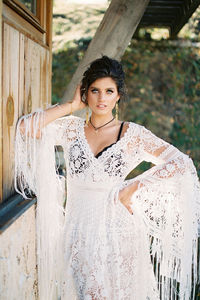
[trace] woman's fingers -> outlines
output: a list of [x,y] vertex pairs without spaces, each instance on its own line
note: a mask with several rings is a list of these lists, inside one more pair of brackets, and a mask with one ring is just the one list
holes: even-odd
[[132,208],[129,206],[131,205],[127,206],[128,211],[132,214],[133,214]]
[[131,201],[129,201],[125,203],[122,202],[122,203],[126,208],[129,212],[131,214],[133,214],[133,211],[130,205],[131,203],[132,205]]

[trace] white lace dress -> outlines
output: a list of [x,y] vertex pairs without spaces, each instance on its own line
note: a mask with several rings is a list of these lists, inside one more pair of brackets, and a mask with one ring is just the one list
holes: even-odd
[[[41,278],[45,277],[49,284],[40,282],[40,299],[85,300],[154,300],[159,299],[171,300],[177,292],[181,300],[192,299],[195,293],[192,289],[195,285],[197,278],[197,223],[199,215],[199,185],[195,169],[190,158],[171,145],[162,140],[140,125],[130,122],[127,130],[120,140],[106,150],[97,158],[93,154],[87,141],[84,130],[85,123],[83,119],[72,116],[68,116],[57,120],[48,125],[45,134],[48,147],[48,159],[41,154],[41,159],[39,165],[44,164],[43,170],[46,174],[46,180],[38,173],[38,169],[30,175],[17,163],[16,177],[23,173],[29,188],[35,191],[42,204],[38,204],[38,226],[43,227],[44,232],[38,234],[40,238],[38,255],[41,260]],[[43,200],[48,194],[51,202],[56,197],[62,200],[63,194],[63,183],[57,174],[51,175],[54,162],[50,153],[55,145],[61,145],[64,151],[67,173],[67,202],[62,223],[59,230],[60,241],[55,230],[55,216],[61,214],[56,212],[49,201]],[[56,277],[51,274],[53,266],[48,272],[52,275],[46,274],[44,263],[41,258],[44,248],[49,246],[42,243],[42,235],[46,241],[45,228],[49,230],[52,221],[54,225],[48,242],[54,250],[53,255],[54,266],[58,268]],[[139,180],[140,184],[138,190],[132,195],[132,216],[118,198],[118,191],[135,180]],[[133,179],[125,181],[126,175],[143,161],[149,161],[155,163],[154,167]],[[17,157],[15,162],[27,160],[27,153],[21,158]],[[45,169],[45,160],[52,160],[53,164]],[[53,176],[58,187],[56,193],[53,184]],[[52,214],[44,216],[44,210],[49,209]],[[56,253],[58,244],[63,247],[61,252]],[[22,142],[18,134],[17,143],[18,147]],[[49,223],[43,224],[44,220],[49,219]],[[45,182],[48,188],[44,189]],[[34,163],[30,168],[34,169]]]

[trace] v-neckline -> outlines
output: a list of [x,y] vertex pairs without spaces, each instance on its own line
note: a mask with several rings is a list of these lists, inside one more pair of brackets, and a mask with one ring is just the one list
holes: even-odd
[[[109,147],[104,151],[102,153],[100,156],[96,157],[92,150],[88,141],[85,134],[85,120],[83,119],[81,123],[81,134],[86,147],[88,152],[89,153],[91,158],[97,161],[101,160],[101,159],[104,155],[106,153],[110,151],[123,141],[124,139],[127,135],[130,129],[130,121],[128,125],[129,125],[124,134],[119,140],[115,142]],[[104,146],[103,150],[105,148]]]

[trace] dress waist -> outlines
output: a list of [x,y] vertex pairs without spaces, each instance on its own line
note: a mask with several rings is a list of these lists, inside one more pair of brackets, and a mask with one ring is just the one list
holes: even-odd
[[99,182],[95,182],[89,181],[91,182],[78,180],[77,179],[71,180],[71,178],[68,182],[68,186],[70,190],[76,191],[79,192],[83,191],[104,192],[108,192],[118,187],[119,185],[119,183]]

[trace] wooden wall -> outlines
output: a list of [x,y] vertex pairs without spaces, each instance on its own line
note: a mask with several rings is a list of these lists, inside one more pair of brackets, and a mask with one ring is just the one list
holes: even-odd
[[48,44],[47,35],[49,39],[50,34],[44,33],[44,37],[41,42],[41,33],[38,35],[28,29],[30,24],[26,27],[26,23],[23,19],[24,29],[22,29],[22,25],[19,20],[19,16],[14,12],[16,15],[15,22],[8,18],[11,13],[11,9],[4,4],[4,8],[2,24],[2,74],[2,96],[2,114],[1,127],[3,143],[2,150],[0,144],[0,183],[1,201],[6,199],[15,193],[13,185],[14,169],[14,147],[15,129],[18,118],[23,114],[30,113],[40,107],[45,108],[47,103],[51,103],[51,49]]

